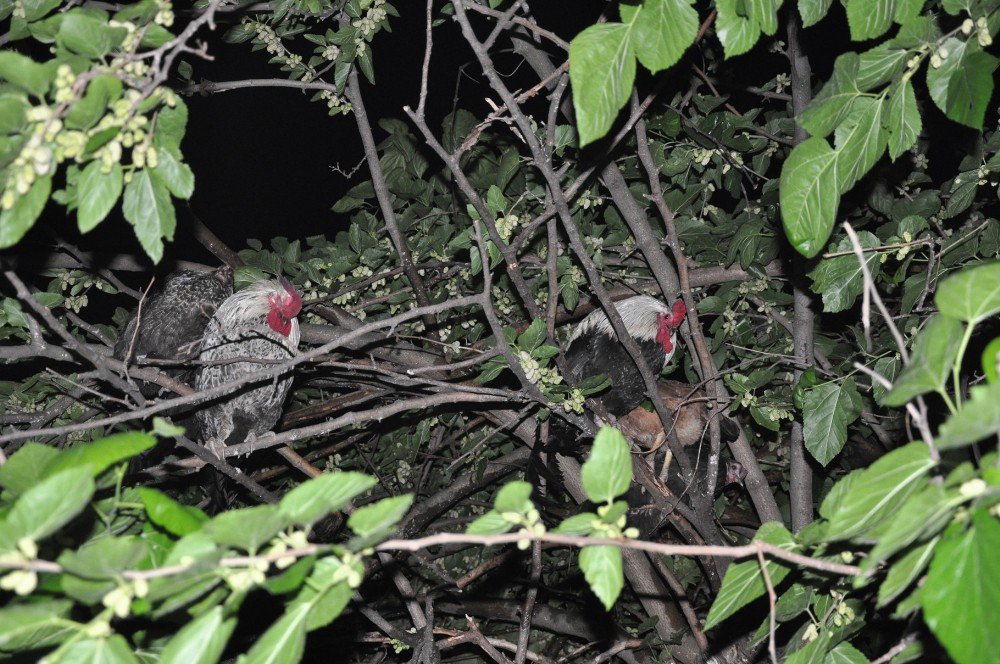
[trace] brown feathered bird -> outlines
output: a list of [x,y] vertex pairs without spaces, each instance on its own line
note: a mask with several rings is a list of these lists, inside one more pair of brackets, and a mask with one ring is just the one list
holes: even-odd
[[[117,359],[130,362],[143,358],[171,360],[194,359],[199,353],[206,326],[220,304],[233,293],[232,271],[227,265],[210,272],[179,270],[168,275],[156,290],[131,312],[114,347],[113,355]],[[194,368],[166,367],[162,370],[172,377],[189,384],[194,376]],[[139,387],[145,397],[155,396],[160,388],[154,384],[142,383]]]
[[[260,281],[228,297],[218,308],[205,330],[201,345],[200,358],[201,364],[196,375],[196,389],[205,390],[234,381],[273,366],[273,361],[291,358],[298,346],[300,336],[297,318],[302,306],[301,296],[286,279],[274,281]],[[236,387],[232,393],[210,402],[196,413],[202,442],[219,453],[222,446],[238,444],[271,430],[278,421],[292,382],[291,368],[284,375],[261,383]]]

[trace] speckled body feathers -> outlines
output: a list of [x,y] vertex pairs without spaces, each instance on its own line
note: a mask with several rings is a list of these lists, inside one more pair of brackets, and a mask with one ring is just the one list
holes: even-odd
[[[283,360],[291,357],[298,346],[300,334],[297,320],[293,318],[288,336],[282,336],[268,326],[269,298],[285,293],[281,284],[265,280],[233,295],[221,304],[205,330],[200,356],[202,363],[196,378],[196,389],[205,390],[234,381],[273,365],[254,361],[227,361],[242,358],[265,360]],[[281,415],[284,402],[292,383],[291,368],[286,374],[263,383],[235,388],[233,393],[209,402],[197,415],[202,442],[209,446],[237,444],[271,430]]]
[[[169,274],[158,288],[138,307],[131,312],[114,347],[114,357],[120,360],[142,358],[181,360],[197,357],[206,326],[220,304],[233,293],[231,270],[227,266],[211,272],[180,270]],[[194,373],[193,369],[175,368],[163,368],[167,375],[189,383]],[[142,391],[147,396],[155,395],[159,388],[154,385],[142,385]]]

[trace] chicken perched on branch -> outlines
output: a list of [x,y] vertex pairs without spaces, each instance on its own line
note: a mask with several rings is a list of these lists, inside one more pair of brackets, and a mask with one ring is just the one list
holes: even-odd
[[[574,378],[581,380],[601,374],[606,375],[611,383],[610,389],[598,398],[605,410],[615,417],[623,416],[640,405],[646,397],[645,383],[633,359],[618,341],[610,322],[603,311],[598,310],[591,313],[577,325],[571,337],[566,359]],[[672,308],[651,296],[636,296],[614,303],[625,327],[636,342],[649,368],[657,375],[667,365],[676,350],[677,330],[685,318],[686,310],[683,301],[677,300]]]
[[[286,279],[274,281],[260,281],[226,299],[218,308],[205,330],[200,356],[202,363],[196,378],[196,389],[205,390],[234,381],[273,366],[273,362],[290,358],[297,349],[300,337],[297,317],[302,307],[301,296]],[[218,451],[222,446],[237,444],[271,430],[281,415],[283,404],[291,386],[292,378],[290,371],[283,376],[258,384],[240,386],[231,394],[209,402],[197,415],[202,442]]]
[[[159,288],[131,312],[115,345],[113,354],[116,359],[129,362],[138,358],[173,360],[194,359],[198,354],[207,324],[220,304],[233,293],[232,271],[227,265],[210,272],[179,270],[168,275]],[[168,367],[163,371],[174,378],[189,384],[194,375],[194,369]],[[156,385],[143,383],[139,388],[146,397],[155,396],[159,389]]]

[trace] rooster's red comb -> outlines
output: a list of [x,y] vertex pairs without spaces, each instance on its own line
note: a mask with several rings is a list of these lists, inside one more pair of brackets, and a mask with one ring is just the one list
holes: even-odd
[[672,308],[672,314],[666,323],[672,328],[678,328],[683,322],[685,318],[687,309],[682,299],[677,299]]

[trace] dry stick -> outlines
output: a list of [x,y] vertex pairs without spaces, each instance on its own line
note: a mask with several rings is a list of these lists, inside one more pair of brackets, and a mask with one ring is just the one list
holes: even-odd
[[[910,361],[909,355],[904,339],[895,324],[891,315],[877,290],[863,253],[860,242],[852,226],[844,221],[843,226],[851,242],[859,262],[864,284],[864,292],[870,295],[882,315],[885,322],[899,349],[901,358],[907,366]],[[916,406],[912,401],[907,403],[906,408],[908,412],[914,420],[929,451],[931,459],[936,462],[940,460],[940,455],[935,445],[926,416],[926,405],[922,396],[915,398]],[[866,332],[870,326],[870,321],[866,314],[863,321]]]
[[155,404],[131,412],[105,418],[81,425],[69,425],[42,430],[31,430],[12,432],[0,437],[0,443],[34,437],[41,434],[57,435],[144,418],[183,405],[195,404],[228,394],[244,385],[263,382],[281,375],[294,367],[329,353],[337,348],[348,345],[374,331],[387,327],[391,329],[397,325],[427,313],[434,314],[451,309],[481,304],[483,299],[482,294],[449,300],[422,308],[418,307],[389,318],[367,323],[318,347],[294,356],[282,362],[269,365],[259,370],[225,384],[189,395],[161,401]]
[[[430,304],[425,285],[414,264],[410,250],[406,241],[400,230],[396,216],[391,203],[389,191],[379,159],[378,151],[372,133],[361,92],[356,68],[351,68],[345,93],[353,108],[353,113],[364,148],[377,200],[391,240],[398,255],[404,271],[414,291],[419,305],[424,308]],[[423,317],[424,324],[431,327],[435,322],[434,316],[428,314]]]
[[[790,443],[790,508],[792,531],[797,532],[813,521],[813,472],[807,460],[802,422],[797,419],[792,424]],[[805,283],[805,262],[796,259],[791,268],[796,277],[792,280],[794,317],[792,333],[794,353],[798,362],[794,370],[794,377],[797,382],[804,372],[803,366],[814,366],[814,313],[812,309],[812,298]],[[793,113],[798,119],[811,101],[811,66],[807,55],[802,48],[800,37],[801,21],[798,11],[793,7],[788,14],[787,24],[788,48],[787,52],[790,68]],[[796,120],[793,139],[796,145],[805,141],[808,135],[800,122]]]
[[[112,371],[106,358],[94,351],[91,347],[76,340],[55,317],[49,308],[42,305],[33,297],[25,285],[13,271],[7,270],[3,274],[14,287],[18,298],[42,318],[51,330],[61,337],[68,348],[88,360],[98,371],[100,376],[108,382],[133,398],[139,403],[144,403],[144,399],[137,389],[121,378]],[[0,442],[11,439],[4,437]]]
[[764,555],[763,549],[759,546],[761,542],[757,541],[757,557],[767,591],[769,602],[769,645],[768,647],[772,664],[778,664],[775,639],[776,629],[776,604],[777,598]]
[[649,555],[651,561],[672,591],[693,634],[699,647],[704,654],[710,647],[702,625],[686,592],[683,585],[672,571],[664,563],[661,556]]

